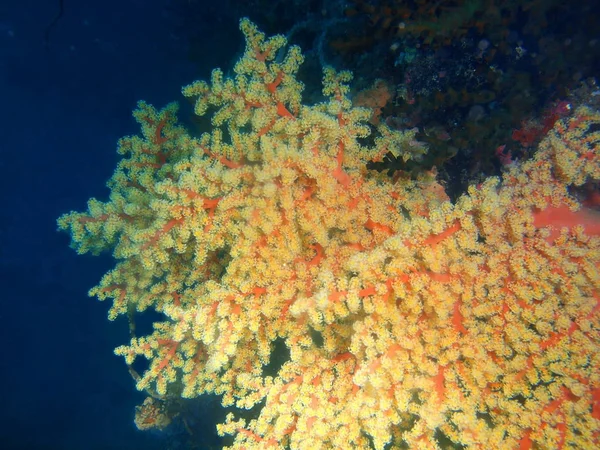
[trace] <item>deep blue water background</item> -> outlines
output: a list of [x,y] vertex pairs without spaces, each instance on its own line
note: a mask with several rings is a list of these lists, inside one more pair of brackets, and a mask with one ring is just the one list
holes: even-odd
[[228,16],[225,3],[197,26],[196,33],[206,33],[206,47],[195,49],[197,61],[206,61],[202,66],[189,60],[184,36],[180,36],[166,0],[65,1],[64,13],[51,32],[49,48],[44,47],[44,30],[58,11],[59,0],[47,1],[22,0],[0,2],[0,247],[0,336],[2,347],[0,362],[0,449],[145,449],[166,448],[164,435],[138,431],[133,422],[135,406],[145,398],[138,393],[122,359],[112,353],[113,348],[129,341],[125,318],[110,323],[105,316],[109,305],[87,297],[87,291],[112,264],[109,254],[103,257],[79,256],[68,246],[68,235],[56,232],[56,219],[62,212],[84,209],[86,200],[93,196],[104,200],[108,192],[105,185],[116,164],[116,139],[138,131],[130,112],[140,98],[159,106],[173,100],[182,100],[180,86],[208,75],[211,67],[228,65],[235,56],[229,49],[241,46],[241,36],[236,31],[238,18]]

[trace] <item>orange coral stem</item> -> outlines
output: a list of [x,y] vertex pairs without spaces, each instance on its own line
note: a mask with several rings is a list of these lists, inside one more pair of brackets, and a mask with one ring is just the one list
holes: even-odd
[[282,102],[278,102],[277,105],[277,114],[282,117],[290,118],[291,119],[295,119],[295,117],[286,107]]

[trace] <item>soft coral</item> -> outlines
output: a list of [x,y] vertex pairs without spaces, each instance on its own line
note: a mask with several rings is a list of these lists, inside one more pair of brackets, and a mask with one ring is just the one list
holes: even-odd
[[600,235],[600,213],[591,209],[584,207],[577,211],[571,211],[565,204],[557,207],[551,206],[541,210],[534,212],[534,225],[538,228],[550,226],[550,235],[547,239],[552,242],[559,236],[561,228],[571,228],[577,225],[583,226],[584,230],[587,235],[594,236]]

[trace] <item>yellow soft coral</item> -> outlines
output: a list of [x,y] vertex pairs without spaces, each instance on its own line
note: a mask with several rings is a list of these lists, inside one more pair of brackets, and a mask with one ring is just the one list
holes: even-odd
[[[590,447],[599,444],[600,408],[600,309],[599,240],[594,227],[552,222],[548,213],[567,208],[577,220],[584,214],[568,187],[600,179],[598,113],[582,107],[558,125],[542,143],[536,158],[510,170],[503,180],[489,179],[452,204],[434,181],[426,177],[394,183],[366,168],[366,162],[395,149],[406,159],[423,151],[396,148],[407,136],[382,125],[376,138],[368,142],[370,111],[353,107],[348,97],[350,73],[325,69],[323,102],[309,107],[301,103],[302,84],[295,79],[303,55],[280,35],[267,39],[250,21],[240,21],[247,48],[231,79],[214,70],[210,83],[197,82],[182,89],[185,96],[195,97],[198,116],[213,111],[210,131],[193,138],[175,122],[176,105],[158,111],[142,102],[134,115],[142,127],[142,136],[122,138],[118,151],[124,156],[109,184],[112,193],[107,203],[91,199],[87,213],[69,213],[59,219],[59,228],[71,231],[74,247],[80,252],[111,250],[118,262],[90,294],[114,300],[108,317],[152,308],[166,317],[151,333],[115,350],[130,364],[140,355],[150,360],[150,367],[137,381],[137,387],[172,396],[175,389],[190,398],[209,391],[223,396],[223,404],[248,409],[261,404],[260,413],[248,421],[231,415],[218,431],[235,435],[233,448],[434,448],[454,444],[471,448]],[[275,358],[275,341],[284,343],[289,355],[272,375],[264,369]]]

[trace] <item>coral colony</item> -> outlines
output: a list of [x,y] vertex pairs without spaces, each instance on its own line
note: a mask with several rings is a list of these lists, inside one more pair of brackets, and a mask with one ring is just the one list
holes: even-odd
[[[71,234],[73,247],[80,253],[111,251],[117,263],[90,292],[101,299],[112,299],[109,319],[150,309],[162,314],[150,336],[136,336],[115,351],[130,365],[140,356],[150,361],[147,370],[137,377],[137,387],[159,398],[176,395],[191,399],[207,392],[221,395],[223,406],[236,407],[218,427],[219,434],[232,436],[232,449],[306,448],[597,448],[600,443],[600,219],[574,191],[600,179],[600,113],[582,103],[552,125],[531,159],[507,166],[505,174],[472,186],[453,203],[431,173],[393,179],[366,166],[389,156],[406,161],[421,157],[427,148],[415,144],[414,135],[381,124],[368,126],[373,110],[354,106],[349,96],[350,73],[324,69],[324,102],[305,106],[296,73],[304,57],[297,46],[288,47],[284,36],[266,37],[246,18],[240,22],[247,46],[230,79],[216,69],[209,83],[198,81],[182,89],[185,96],[195,99],[195,114],[210,118],[205,134],[194,136],[177,124],[175,103],[159,111],[142,101],[134,114],[142,129],[141,135],[121,138],[117,151],[123,156],[109,182],[109,201],[89,200],[87,212],[65,214],[58,225]],[[265,368],[275,356],[278,341],[284,345],[286,356],[271,374]],[[257,411],[251,418],[241,413],[251,407]]]

